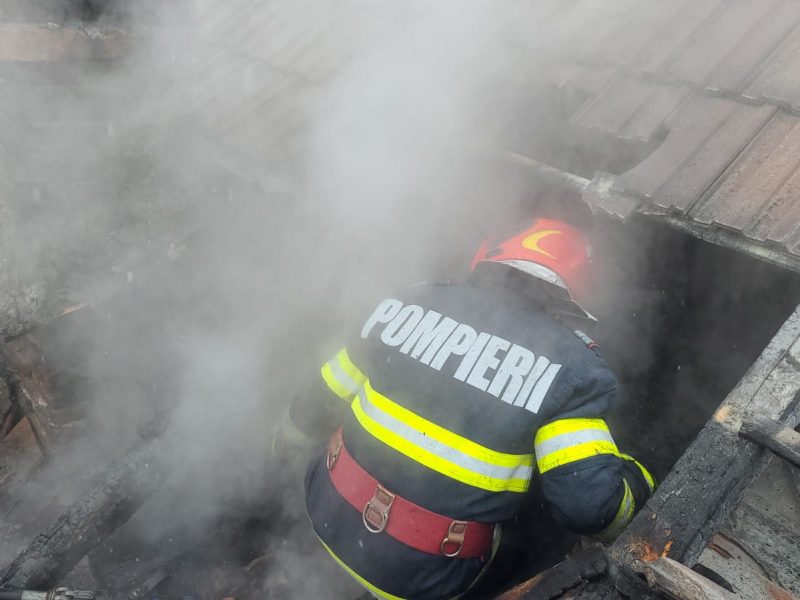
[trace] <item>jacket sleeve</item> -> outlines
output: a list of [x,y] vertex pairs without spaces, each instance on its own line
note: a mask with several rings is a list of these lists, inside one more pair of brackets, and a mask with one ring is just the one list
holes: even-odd
[[359,369],[350,360],[347,350],[343,348],[322,366],[318,373],[311,377],[309,383],[292,401],[288,413],[290,424],[304,435],[315,440],[325,439],[342,421],[345,413],[366,379]]
[[552,419],[538,430],[535,440],[535,452],[544,495],[550,504],[553,516],[560,524],[581,534],[593,536],[605,542],[614,540],[632,519],[636,511],[642,507],[655,488],[655,481],[645,467],[631,457],[620,452],[603,418],[605,411],[613,402],[617,392],[615,388],[603,394],[597,395],[565,415]]

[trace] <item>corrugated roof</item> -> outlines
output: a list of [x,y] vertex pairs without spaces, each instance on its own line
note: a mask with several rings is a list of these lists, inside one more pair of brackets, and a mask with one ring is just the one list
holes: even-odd
[[[599,207],[638,204],[638,210],[725,232],[791,257],[800,258],[800,143],[797,132],[800,127],[800,2],[796,0],[682,0],[669,3],[641,0],[631,8],[623,2],[602,4],[616,6],[613,26],[601,25],[607,35],[566,52],[555,46],[550,49],[571,67],[552,67],[547,76],[553,84],[579,88],[588,99],[569,120],[572,126],[633,142],[658,144],[650,155],[628,171],[619,175],[612,189],[618,200],[595,202]],[[582,10],[578,1],[573,10]],[[572,34],[581,35],[580,26]]]
[[[638,210],[732,232],[748,240],[800,258],[800,208],[795,209],[798,187],[800,104],[800,0],[577,0],[566,4],[561,0],[540,0],[525,15],[536,22],[537,39],[525,40],[523,60],[542,67],[543,79],[552,85],[579,90],[584,102],[570,118],[568,126],[591,135],[613,136],[624,142],[646,146],[650,155],[618,177],[612,188],[615,197],[596,201],[600,207],[638,206]],[[359,25],[375,15],[375,5],[357,0],[342,0],[326,4],[308,0],[236,0],[208,3],[198,19],[212,49],[201,66],[208,74],[196,98],[198,108],[207,114],[219,139],[268,160],[301,149],[306,103],[316,97],[321,85],[363,48],[364,34]]]

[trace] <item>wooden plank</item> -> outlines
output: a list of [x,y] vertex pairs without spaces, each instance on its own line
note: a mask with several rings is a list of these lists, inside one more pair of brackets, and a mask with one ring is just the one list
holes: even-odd
[[[800,562],[797,557],[800,546],[800,499],[793,485],[792,474],[797,470],[785,461],[773,460],[758,480],[751,486],[723,529],[721,533],[736,544],[763,569],[762,576],[796,594],[800,594]],[[736,574],[728,580],[735,585]],[[738,554],[734,550],[727,554]],[[738,568],[739,573],[745,569]]]
[[769,462],[771,455],[763,449],[738,437],[738,430],[745,415],[759,412],[790,426],[798,420],[797,396],[800,385],[800,311],[796,310],[687,450],[651,499],[609,551],[609,556],[618,568],[617,587],[637,586],[646,564],[665,556],[691,566],[739,502],[743,493]]
[[111,465],[106,471],[97,486],[68,508],[65,513],[41,532],[28,547],[0,572],[0,588],[19,589],[48,589],[58,584],[90,550],[99,544],[113,531],[128,520],[139,508],[161,485],[167,477],[168,469],[160,457],[170,455],[159,438],[153,441],[142,440],[121,460]]
[[553,600],[561,597],[567,592],[582,585],[587,581],[601,577],[607,567],[607,562],[602,551],[598,549],[593,549],[569,558],[498,596],[496,600]]
[[678,600],[737,600],[738,596],[726,590],[680,563],[671,559],[662,557],[645,567],[644,572],[648,582],[652,587],[660,591],[666,592],[669,596]]
[[768,448],[778,455],[787,460],[796,466],[800,468],[800,434],[776,421],[762,415],[755,416],[744,419],[738,435]]

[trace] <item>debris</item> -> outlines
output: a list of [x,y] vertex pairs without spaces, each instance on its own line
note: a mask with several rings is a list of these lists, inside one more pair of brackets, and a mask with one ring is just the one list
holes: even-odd
[[668,558],[663,557],[644,567],[644,573],[650,586],[660,591],[666,592],[669,596],[678,600],[737,600],[737,595],[729,592],[698,573],[678,562]]
[[48,588],[58,584],[87,553],[132,516],[147,498],[159,488],[167,476],[167,469],[159,458],[169,454],[164,448],[161,437],[154,440],[143,440],[135,445],[122,460],[112,464],[107,470],[96,487],[76,502],[58,519],[38,535],[30,545],[0,573],[0,586],[12,589],[35,588]]
[[564,593],[604,574],[607,567],[607,561],[601,549],[594,548],[571,557],[497,597],[497,600],[549,600],[561,597]]
[[53,453],[53,433],[47,413],[53,403],[48,374],[45,368],[42,353],[34,337],[29,335],[15,339],[3,346],[2,353],[7,362],[12,381],[13,396],[20,411],[28,420],[43,454],[49,458]]
[[743,420],[739,436],[759,444],[768,448],[776,454],[787,460],[796,466],[800,468],[800,434],[779,422],[762,415],[756,415]]

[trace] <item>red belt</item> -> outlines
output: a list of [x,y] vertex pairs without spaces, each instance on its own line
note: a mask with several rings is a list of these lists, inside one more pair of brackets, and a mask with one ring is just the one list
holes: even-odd
[[460,521],[429,511],[387,490],[355,461],[344,446],[340,428],[331,438],[328,445],[327,466],[333,485],[342,497],[357,510],[362,513],[362,520],[367,530],[373,533],[385,532],[405,545],[423,552],[439,556],[465,558],[487,557],[491,550],[494,526],[488,523]]

